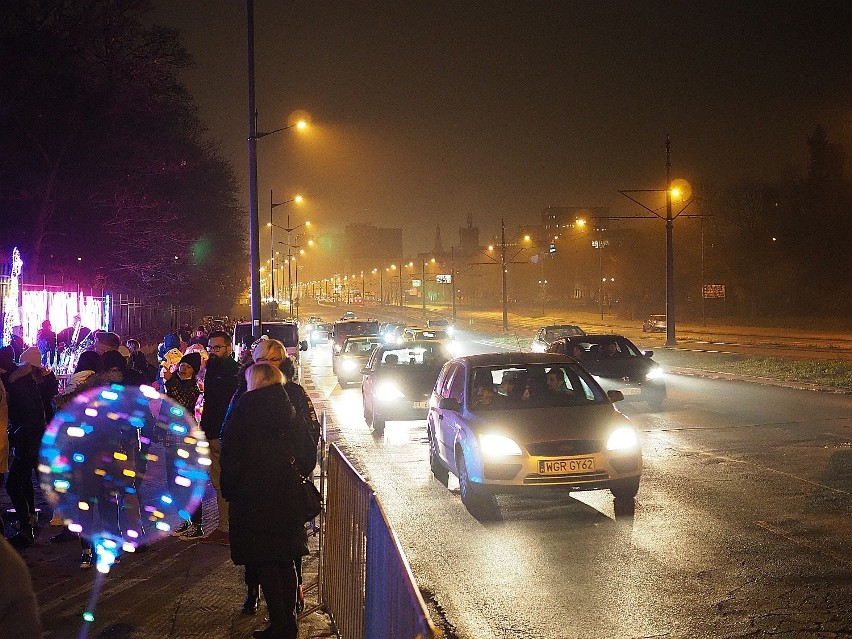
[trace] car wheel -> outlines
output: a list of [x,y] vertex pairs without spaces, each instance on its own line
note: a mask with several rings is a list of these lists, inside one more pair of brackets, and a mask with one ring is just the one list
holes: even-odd
[[614,481],[609,488],[616,500],[632,500],[638,492],[640,481],[640,476]]
[[371,425],[374,432],[378,433],[382,433],[385,429],[385,425],[386,423],[384,419],[380,419],[375,413],[371,413]]
[[435,440],[434,435],[430,429],[428,437],[429,437],[429,456],[430,468],[433,475],[440,483],[447,487],[449,482],[449,471],[441,462],[437,447],[437,443]]
[[457,450],[457,458],[458,476],[461,500],[467,509],[473,514],[481,511],[484,507],[488,505],[488,494],[486,489],[482,485],[471,481],[467,470],[465,461],[461,450]]

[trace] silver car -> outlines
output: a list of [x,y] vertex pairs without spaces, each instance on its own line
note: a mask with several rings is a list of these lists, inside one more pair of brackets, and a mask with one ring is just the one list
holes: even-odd
[[638,434],[626,417],[614,408],[613,402],[624,398],[620,391],[605,392],[574,359],[560,355],[528,353],[494,353],[456,358],[448,362],[442,369],[430,399],[427,426],[431,471],[446,486],[450,472],[458,477],[462,502],[473,512],[490,505],[492,494],[539,489],[543,487],[562,487],[570,491],[609,489],[618,501],[632,500],[638,491],[643,464]]
[[585,331],[577,325],[569,324],[564,324],[560,325],[549,325],[540,328],[534,337],[530,347],[530,351],[541,353],[546,352],[551,344],[555,341],[562,338],[568,337],[585,335]]

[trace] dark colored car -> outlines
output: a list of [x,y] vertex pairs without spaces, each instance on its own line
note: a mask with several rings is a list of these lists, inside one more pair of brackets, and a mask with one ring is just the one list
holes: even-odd
[[376,350],[363,370],[362,394],[365,421],[378,433],[384,430],[386,421],[425,419],[428,411],[428,400],[442,366],[449,358],[441,343],[434,341],[416,341],[403,344],[385,344]]
[[374,350],[381,345],[380,339],[375,336],[353,336],[347,338],[340,353],[335,359],[334,371],[342,388],[346,387],[351,384],[361,383],[361,369],[365,366]]
[[331,336],[333,341],[333,355],[338,354],[341,350],[345,339],[350,336],[374,336],[378,335],[379,329],[379,322],[376,320],[341,320],[334,323]]
[[626,337],[618,335],[587,335],[556,340],[550,347],[548,352],[573,356],[592,374],[605,390],[620,390],[627,401],[645,401],[654,410],[661,409],[666,397],[665,372],[652,358],[654,351],[642,351]]
[[556,340],[567,337],[585,335],[585,331],[576,325],[568,324],[552,325],[545,326],[539,329],[534,337],[530,347],[532,352],[547,352],[549,346]]
[[617,500],[632,500],[638,492],[643,465],[639,437],[628,418],[615,409],[613,402],[623,398],[619,391],[605,392],[589,373],[571,358],[553,354],[511,352],[474,355],[453,359],[444,366],[437,380],[430,402],[427,424],[430,464],[433,475],[446,487],[450,472],[458,477],[461,500],[471,512],[490,507],[492,494],[514,492],[533,492],[556,487],[569,491],[609,489]]
[[656,314],[658,315],[650,315],[647,319],[643,321],[643,332],[666,332],[667,328],[666,315]]

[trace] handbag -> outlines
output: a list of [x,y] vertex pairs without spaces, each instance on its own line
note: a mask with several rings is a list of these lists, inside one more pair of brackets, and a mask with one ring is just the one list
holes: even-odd
[[294,457],[290,462],[293,469],[300,480],[300,494],[303,510],[303,521],[306,523],[316,518],[321,512],[323,508],[322,497],[319,491],[312,480],[303,476],[296,467]]

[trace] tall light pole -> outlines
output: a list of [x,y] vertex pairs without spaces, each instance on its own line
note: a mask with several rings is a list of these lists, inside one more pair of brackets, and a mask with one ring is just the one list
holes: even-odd
[[[665,284],[666,324],[666,339],[665,346],[676,347],[674,269],[673,242],[673,220],[681,215],[693,200],[689,199],[677,213],[673,215],[672,206],[672,196],[675,195],[671,175],[671,144],[668,134],[665,142],[666,154],[666,211],[665,217],[628,194],[633,193],[645,192],[660,193],[662,189],[621,190],[620,193],[632,201],[638,204],[658,218],[664,219],[666,224],[666,280]],[[683,186],[677,188],[677,196],[682,200],[688,198],[690,187],[684,180],[676,180]]]
[[249,122],[248,150],[249,160],[249,193],[250,197],[249,216],[250,258],[250,290],[252,333],[257,336],[260,332],[261,315],[260,288],[259,228],[257,192],[257,169],[256,146],[257,137],[256,124],[254,63],[254,23],[253,0],[247,0],[247,37],[248,73],[248,100]]
[[[270,189],[270,220],[268,224],[270,231],[270,237],[271,267],[273,274],[275,271],[274,256],[275,252],[274,247],[274,229],[277,226],[273,224],[273,212],[274,208],[293,202],[300,203],[303,199],[301,195],[297,195],[293,198],[278,203],[274,202],[273,191]],[[275,283],[273,278],[271,297],[275,300]]]
[[456,276],[454,256],[454,247],[451,245],[451,267],[450,280],[452,295],[452,324],[455,325],[457,313],[456,312]]
[[670,152],[671,148],[670,139],[667,134],[666,139],[666,342],[666,346],[672,347],[676,345],[675,330],[675,302],[674,279],[673,236],[671,161]]

